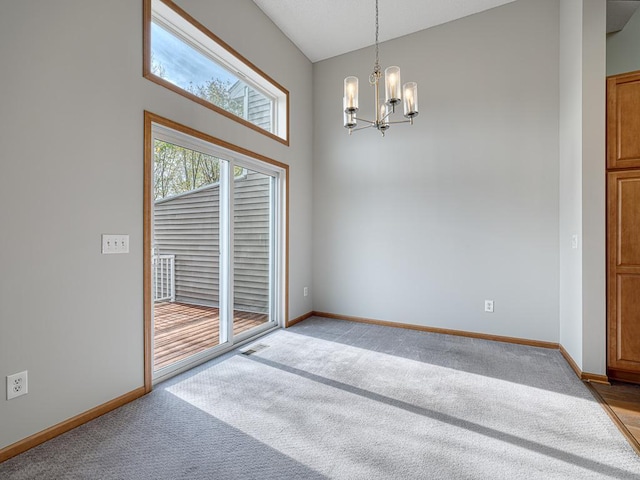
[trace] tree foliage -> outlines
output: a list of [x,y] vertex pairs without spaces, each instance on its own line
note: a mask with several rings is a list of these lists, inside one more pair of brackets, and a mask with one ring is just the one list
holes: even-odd
[[[193,150],[162,141],[156,141],[154,147],[154,201],[194,190],[220,181],[221,169],[221,164],[224,160]],[[238,178],[244,174],[244,168],[236,166],[234,170],[234,177]]]
[[154,56],[153,51],[151,54],[151,72],[155,75],[161,78],[166,78],[166,70],[163,64]]
[[209,155],[162,141],[156,141],[154,147],[154,200],[187,192],[211,184],[219,182],[220,178],[220,160]]
[[191,84],[187,90],[195,95],[208,101],[221,108],[242,118],[244,109],[243,101],[243,97],[231,98],[231,91],[233,84],[229,81],[223,81],[219,79],[212,78],[203,85],[195,85]]

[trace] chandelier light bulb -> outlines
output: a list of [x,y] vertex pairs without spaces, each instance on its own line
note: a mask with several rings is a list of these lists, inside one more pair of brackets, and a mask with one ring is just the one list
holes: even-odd
[[404,96],[404,116],[407,118],[412,119],[418,115],[418,101],[417,82],[408,82],[403,86]]
[[354,113],[358,111],[358,78],[354,76],[347,76],[344,81],[344,108],[346,113]]
[[401,100],[401,83],[400,68],[396,66],[390,66],[385,69],[385,103],[392,105],[398,104]]
[[379,130],[383,131],[387,130],[390,126],[389,121],[389,106],[386,104],[382,104],[380,105]]

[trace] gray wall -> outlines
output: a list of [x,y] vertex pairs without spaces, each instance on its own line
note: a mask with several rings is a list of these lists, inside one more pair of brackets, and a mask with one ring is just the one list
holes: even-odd
[[[381,64],[401,66],[403,82],[414,80],[419,84],[420,115],[414,126],[393,126],[384,139],[375,131],[359,131],[349,137],[341,125],[342,79],[351,73],[360,77],[361,116],[371,117],[371,93],[367,83],[375,52],[369,48],[314,64],[314,244],[314,306],[316,310],[392,321],[557,342],[559,338],[558,167],[559,38],[558,1],[546,0],[517,2],[386,43],[380,46]],[[495,300],[495,314],[484,313],[484,299]]]
[[[0,378],[24,370],[29,370],[29,395],[10,401],[4,400],[4,388],[0,397],[0,449],[143,385],[143,272],[142,265],[143,113],[145,109],[290,165],[290,317],[311,311],[312,297],[302,297],[303,286],[311,286],[311,147],[312,65],[250,0],[179,0],[178,4],[291,92],[291,147],[287,147],[142,78],[142,1],[63,0],[52,2],[25,0],[18,2],[2,2],[0,21],[0,61],[2,69],[0,88],[0,205]],[[131,244],[129,255],[100,255],[101,233],[129,233]]]
[[606,48],[606,65],[607,75],[614,75],[633,71],[640,70],[640,9],[638,9],[631,18],[622,31],[607,35]]

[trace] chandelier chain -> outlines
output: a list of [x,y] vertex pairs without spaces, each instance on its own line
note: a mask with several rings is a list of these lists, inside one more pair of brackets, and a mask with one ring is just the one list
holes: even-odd
[[380,72],[379,55],[379,13],[378,0],[376,0],[375,3],[376,8],[375,11],[375,37],[376,57],[374,69],[374,73]]

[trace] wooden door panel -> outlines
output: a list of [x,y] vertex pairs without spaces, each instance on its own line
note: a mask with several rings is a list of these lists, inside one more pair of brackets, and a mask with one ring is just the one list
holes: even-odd
[[607,273],[608,283],[607,305],[608,327],[608,376],[629,381],[640,381],[640,169],[624,171],[612,171],[608,173],[607,211],[608,259]]
[[636,72],[632,74],[610,77],[607,82],[607,168],[633,168],[640,167],[640,115],[640,73]]
[[617,266],[640,266],[640,175],[632,173],[630,178],[617,178],[616,192],[616,198],[617,210],[616,214],[617,258],[616,260]]
[[637,368],[640,367],[640,274],[622,274],[617,276],[617,312],[616,327],[617,339],[616,366],[620,368],[629,366]]
[[617,162],[637,162],[640,158],[640,116],[637,115],[640,110],[640,80],[632,82],[621,84],[617,86],[617,97],[616,101],[618,110],[617,114],[618,150]]

